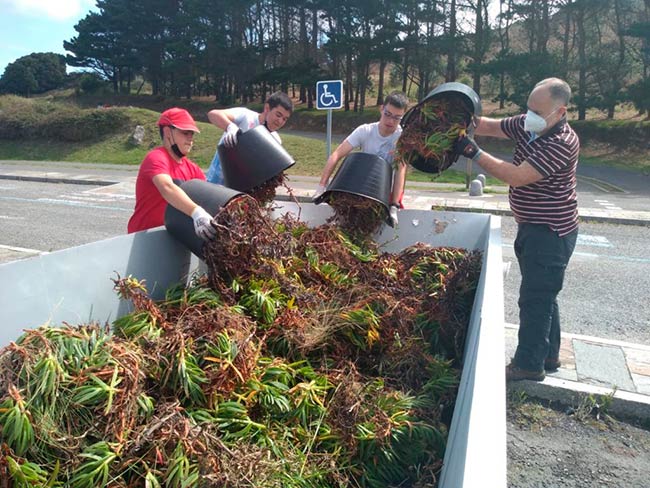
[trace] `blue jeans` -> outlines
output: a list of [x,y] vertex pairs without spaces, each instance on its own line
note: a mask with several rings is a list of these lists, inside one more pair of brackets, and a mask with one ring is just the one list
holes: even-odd
[[518,344],[513,364],[523,369],[533,371],[543,371],[545,358],[559,358],[560,340],[560,318],[557,297],[563,285],[565,271],[576,244],[578,230],[562,237],[545,225],[520,223],[514,247],[521,273],[521,281],[519,297],[519,312],[520,326],[518,336]]
[[222,170],[217,150],[215,154],[212,161],[206,176],[207,181],[209,182],[224,185],[224,180]]

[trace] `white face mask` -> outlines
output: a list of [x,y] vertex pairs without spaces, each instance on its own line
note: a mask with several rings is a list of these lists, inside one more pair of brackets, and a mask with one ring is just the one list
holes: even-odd
[[525,120],[524,121],[524,130],[533,133],[538,134],[547,128],[547,123],[546,119],[549,117],[559,109],[559,107],[554,110],[545,118],[530,110],[527,111]]
[[543,131],[546,127],[546,119],[528,109],[524,122],[524,130],[528,132],[534,133],[538,133]]

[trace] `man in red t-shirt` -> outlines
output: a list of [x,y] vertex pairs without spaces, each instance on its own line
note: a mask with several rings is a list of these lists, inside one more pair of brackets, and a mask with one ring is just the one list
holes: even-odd
[[163,225],[166,205],[170,204],[193,219],[196,234],[205,240],[215,237],[216,231],[211,225],[212,216],[190,198],[174,181],[187,181],[193,179],[206,180],[205,175],[198,165],[186,157],[192,147],[194,134],[200,132],[191,116],[186,110],[179,108],[170,108],[162,113],[157,123],[159,127],[163,145],[149,152],[141,164],[136,183],[136,200],[134,212],[128,223],[128,232],[131,233]]

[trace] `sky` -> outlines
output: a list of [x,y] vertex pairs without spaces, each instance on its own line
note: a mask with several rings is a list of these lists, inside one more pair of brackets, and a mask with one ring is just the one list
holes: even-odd
[[[51,52],[65,54],[63,47],[63,40],[70,40],[78,34],[73,27],[92,10],[96,11],[95,0],[0,0],[0,77],[4,71],[6,66],[17,59],[35,52]],[[497,12],[491,11],[489,18],[493,19]],[[493,10],[499,2],[492,2],[491,6]]]
[[95,0],[0,0],[0,76],[4,71],[7,65],[19,58],[35,52],[51,52],[65,54],[63,47],[63,41],[72,39],[77,33],[73,27],[92,10],[95,10]]

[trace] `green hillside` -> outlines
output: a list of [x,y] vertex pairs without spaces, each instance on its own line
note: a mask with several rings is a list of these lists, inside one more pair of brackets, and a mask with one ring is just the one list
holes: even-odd
[[[150,149],[160,144],[159,130],[156,125],[159,113],[150,109],[129,107],[81,108],[66,102],[41,99],[28,99],[12,96],[2,96],[0,100],[0,159],[71,161],[138,165]],[[296,158],[305,174],[319,174],[325,161],[325,142],[284,134],[283,139],[285,148]],[[209,123],[198,122],[201,133],[196,136],[191,158],[206,169],[212,158],[222,131]],[[131,143],[131,135],[138,124],[145,128],[145,137],[141,146]]]
[[[168,102],[156,110],[126,106],[116,106],[84,108],[68,101],[45,98],[29,99],[13,96],[0,96],[0,159],[66,161],[138,165],[150,149],[160,144],[159,132],[156,123],[160,110],[172,106]],[[326,160],[326,145],[323,140],[292,135],[285,132],[282,137],[284,147],[297,162],[288,173],[306,176],[320,176]],[[222,131],[209,123],[198,121],[201,132],[195,138],[195,143],[190,157],[206,170],[212,159]],[[434,180],[447,183],[465,183],[465,174],[449,170]],[[377,119],[376,111],[372,110],[364,116],[353,119],[352,114],[339,114],[347,119],[347,124],[353,126],[364,121]],[[296,129],[320,131],[318,121],[323,113],[313,113],[314,126],[304,123],[305,114],[295,114],[303,120]],[[137,124],[145,128],[145,137],[142,145],[134,145],[131,141],[131,136]],[[190,109],[198,120],[204,119],[210,104],[195,104]],[[408,178],[412,181],[434,181],[433,176],[413,170]]]
[[[93,100],[69,98],[42,97],[30,99],[7,95],[0,97],[0,159],[68,161],[138,165],[149,150],[161,143],[156,123],[160,111],[175,104],[168,101],[153,98],[121,100],[122,105],[109,105],[104,108]],[[581,161],[585,163],[616,165],[643,171],[650,170],[647,142],[650,138],[650,121],[572,121],[583,142]],[[326,146],[323,140],[292,135],[285,130],[282,136],[284,147],[298,162],[289,173],[311,176],[319,176],[326,161]],[[191,158],[204,168],[209,166],[222,131],[207,122],[206,112],[214,105],[207,101],[176,101],[177,105],[187,107],[195,117],[202,132],[196,136]],[[287,125],[287,129],[325,133],[325,112],[298,109]],[[376,107],[371,107],[362,114],[339,112],[334,114],[337,131],[346,134],[358,124],[377,119]],[[506,141],[480,140],[481,146],[493,151],[510,152],[512,146]],[[464,183],[464,174],[447,171],[434,181]],[[145,128],[144,144],[134,145],[131,141],[131,135],[138,124]],[[432,176],[412,170],[409,175],[409,181],[432,181]],[[128,105],[128,101],[148,104],[149,108],[138,108]]]

